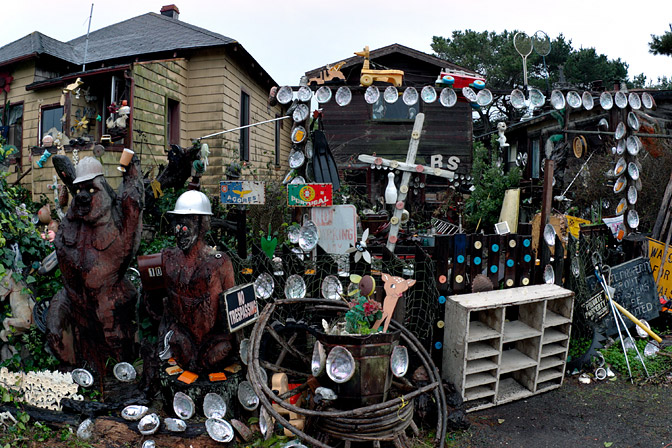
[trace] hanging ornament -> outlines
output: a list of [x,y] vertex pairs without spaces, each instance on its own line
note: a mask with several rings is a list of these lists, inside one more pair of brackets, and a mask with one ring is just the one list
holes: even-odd
[[363,232],[361,241],[357,242],[354,247],[352,247],[346,250],[346,253],[355,253],[354,258],[355,262],[359,262],[363,258],[367,263],[371,264],[371,256],[367,249],[367,244],[366,242],[369,236],[369,230],[368,228]]
[[267,236],[261,238],[261,247],[263,252],[267,255],[269,259],[272,259],[276,248],[278,243],[278,241],[276,237],[271,238],[271,225],[269,222],[269,230]]

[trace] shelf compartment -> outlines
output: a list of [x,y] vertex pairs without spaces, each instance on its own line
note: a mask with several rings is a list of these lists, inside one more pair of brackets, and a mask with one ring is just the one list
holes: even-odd
[[546,313],[546,316],[544,326],[549,327],[556,326],[564,324],[571,323],[570,319],[554,312],[549,309]]
[[480,321],[471,321],[469,325],[469,331],[468,342],[472,342],[485,340],[489,339],[498,338],[500,335],[499,331],[492,328],[486,324]]
[[476,400],[490,396],[494,397],[495,393],[494,384],[486,385],[470,388],[465,391],[464,397],[464,401]]
[[572,313],[573,299],[570,297],[564,297],[562,298],[548,300],[546,309],[547,313],[550,311],[567,319],[571,322],[572,317]]
[[535,366],[537,365],[537,361],[529,357],[515,349],[511,349],[502,352],[500,367],[500,374],[502,374]]
[[550,344],[546,344],[542,346],[541,353],[542,358],[544,357],[556,355],[564,353],[567,351],[567,346],[560,343],[552,343]]
[[566,340],[569,338],[568,334],[562,332],[555,328],[545,328],[543,335],[543,344],[548,344]]
[[485,371],[497,369],[498,364],[496,356],[486,358],[482,358],[470,361],[467,361],[466,370],[466,374],[469,375]]
[[540,360],[539,366],[539,370],[543,370],[556,367],[563,366],[565,362],[561,357],[557,356],[548,356],[550,357],[545,357]]
[[541,331],[533,328],[523,322],[519,320],[504,322],[503,341],[505,343],[533,337],[541,335]]
[[499,348],[496,348],[491,345],[487,343],[481,342],[476,342],[468,345],[467,355],[466,360],[470,361],[482,358],[497,356],[499,353]]
[[538,375],[537,382],[542,383],[555,379],[562,378],[564,369],[553,368],[552,369],[541,370]]
[[489,372],[484,372],[472,374],[466,376],[465,385],[465,390],[468,389],[479,386],[496,382],[497,378],[496,375],[496,371]]
[[500,404],[516,400],[530,396],[533,393],[513,378],[500,379],[497,395],[497,403]]
[[547,391],[558,388],[561,386],[562,382],[562,377],[559,378],[554,380],[547,381],[542,383],[538,383],[537,388],[537,392],[542,392]]

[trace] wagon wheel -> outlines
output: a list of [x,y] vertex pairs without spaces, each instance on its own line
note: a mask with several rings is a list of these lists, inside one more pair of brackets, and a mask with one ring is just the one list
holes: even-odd
[[[374,447],[379,447],[381,441],[392,441],[398,447],[409,446],[405,430],[409,427],[417,433],[417,428],[413,422],[413,399],[421,394],[432,393],[438,408],[438,415],[434,447],[444,447],[447,422],[447,406],[440,376],[429,355],[415,337],[395,321],[390,322],[392,329],[400,332],[401,342],[419,358],[429,377],[429,384],[381,403],[344,411],[336,410],[305,409],[295,406],[284,400],[309,387],[310,374],[300,372],[301,366],[284,366],[290,354],[292,359],[299,359],[309,367],[311,360],[294,345],[301,336],[301,330],[280,333],[269,324],[275,312],[287,305],[302,305],[314,311],[347,311],[347,305],[333,300],[313,299],[288,299],[269,304],[264,308],[251,334],[248,370],[248,375],[261,404],[274,419],[293,434],[316,447],[332,448],[327,444],[330,438],[343,440],[348,448],[352,442],[371,442]],[[302,385],[286,394],[278,394],[262,380],[265,376],[261,369],[289,374],[306,379]],[[307,421],[316,423],[317,434],[310,435],[294,425],[273,407],[272,403],[291,413],[306,417]],[[260,358],[261,341],[263,337],[276,341],[282,348],[274,363]]]

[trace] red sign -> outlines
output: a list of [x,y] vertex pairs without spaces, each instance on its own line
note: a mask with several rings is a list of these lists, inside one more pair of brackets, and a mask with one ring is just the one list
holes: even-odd
[[332,205],[333,187],[332,183],[326,184],[291,184],[287,185],[288,195],[288,206],[293,207],[326,207]]

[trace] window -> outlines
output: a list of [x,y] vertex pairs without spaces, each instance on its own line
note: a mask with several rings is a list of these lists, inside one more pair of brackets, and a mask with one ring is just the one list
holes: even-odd
[[[250,161],[250,135],[249,128],[240,129],[240,138],[239,142],[240,150],[240,160],[245,161]],[[240,111],[240,126],[246,126],[250,124],[250,96],[245,91],[241,92]]]
[[14,163],[21,164],[21,157],[23,125],[23,103],[9,105],[9,108],[0,108],[0,136],[4,140],[6,145],[12,145],[18,150],[9,157],[10,163]]
[[41,143],[42,137],[48,134],[52,131],[52,137],[55,132],[63,132],[63,123],[62,119],[64,114],[64,110],[63,106],[43,106],[41,113],[41,125],[39,138]]
[[180,105],[179,101],[167,97],[166,104],[166,140],[169,146],[172,145],[180,145]]
[[532,140],[531,163],[531,178],[536,179],[540,177],[540,140]]
[[419,102],[412,106],[408,106],[400,99],[394,103],[388,103],[384,101],[382,95],[381,95],[377,102],[374,103],[372,107],[372,120],[414,120],[419,110]]
[[[276,166],[280,164],[280,144],[282,124],[282,120],[275,121],[275,155],[274,162]],[[280,116],[276,114],[276,118],[279,118]]]

